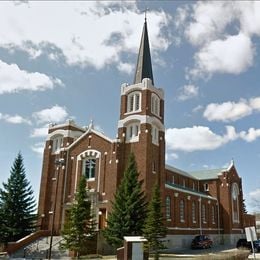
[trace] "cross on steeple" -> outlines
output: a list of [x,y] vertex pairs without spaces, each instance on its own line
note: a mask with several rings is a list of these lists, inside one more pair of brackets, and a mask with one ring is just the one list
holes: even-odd
[[150,9],[146,7],[144,11],[145,15],[145,22],[147,19],[147,13],[149,10]]

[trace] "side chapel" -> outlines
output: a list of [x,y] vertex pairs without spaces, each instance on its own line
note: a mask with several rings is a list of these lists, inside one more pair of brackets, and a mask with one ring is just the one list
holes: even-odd
[[151,188],[156,181],[160,184],[165,217],[165,224],[168,228],[167,247],[189,247],[192,237],[197,234],[209,234],[215,243],[234,243],[244,234],[244,227],[255,224],[253,219],[243,211],[243,198],[242,183],[233,161],[227,168],[217,169],[195,172],[187,172],[165,164],[164,90],[155,86],[152,67],[146,19],[145,18],[133,84],[121,84],[121,98],[120,113],[116,138],[112,139],[95,129],[92,123],[86,128],[76,125],[74,121],[69,120],[63,124],[50,125],[44,151],[42,173],[40,189],[38,213],[41,217],[39,224],[42,230],[51,230],[53,226],[55,234],[60,234],[68,210],[73,202],[74,196],[80,176],[84,175],[86,180],[97,221],[97,230],[103,229],[106,225],[106,220],[108,213],[111,209],[111,202],[122,177],[130,151],[134,153],[145,193],[149,199],[151,195]]

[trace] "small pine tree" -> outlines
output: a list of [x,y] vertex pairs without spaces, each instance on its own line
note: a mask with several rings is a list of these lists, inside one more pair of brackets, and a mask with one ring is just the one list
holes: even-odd
[[163,244],[162,239],[166,236],[167,230],[166,228],[163,220],[164,220],[162,212],[162,207],[161,196],[159,186],[157,183],[154,187],[151,200],[149,203],[148,207],[148,211],[144,226],[143,232],[143,236],[147,239],[146,249],[150,251],[154,252],[154,259],[159,259],[159,251],[165,248]]
[[243,199],[242,202],[242,210],[244,214],[247,214],[246,204],[245,203],[245,199]]
[[145,200],[145,196],[143,191],[141,190],[142,182],[138,181],[138,175],[137,167],[134,155],[135,154],[131,153],[128,162],[127,167],[124,173],[124,176],[116,192],[112,206],[112,210],[108,217],[107,224],[107,228],[102,232],[105,238],[109,244],[117,248],[123,246],[123,237],[126,236],[142,235],[142,229],[144,224],[144,220],[146,215],[146,208],[147,204]]
[[87,247],[90,241],[95,234],[95,222],[91,213],[91,202],[88,196],[86,188],[86,181],[83,175],[80,180],[78,188],[72,208],[70,209],[68,218],[64,226],[62,233],[63,241],[60,248],[65,248],[77,252],[78,258],[82,253],[86,252]]
[[0,234],[0,238],[1,242],[6,243],[11,241],[15,241],[29,234],[35,230],[36,220],[36,214],[34,213],[36,209],[36,205],[35,200],[33,196],[33,191],[31,186],[29,182],[26,178],[25,169],[23,163],[23,158],[20,152],[19,152],[13,163],[7,183],[3,183],[3,189],[0,189],[0,213],[1,217]]

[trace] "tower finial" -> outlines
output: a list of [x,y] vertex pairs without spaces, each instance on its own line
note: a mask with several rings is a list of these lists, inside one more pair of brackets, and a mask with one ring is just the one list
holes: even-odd
[[88,129],[92,130],[93,129],[94,129],[93,119],[91,117],[90,123],[88,127]]
[[146,7],[144,11],[145,15],[145,23],[147,19],[147,13],[149,10],[150,9]]

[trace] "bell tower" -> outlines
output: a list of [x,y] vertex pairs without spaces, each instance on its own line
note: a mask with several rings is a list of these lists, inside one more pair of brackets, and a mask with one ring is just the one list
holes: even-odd
[[130,152],[134,152],[140,176],[144,183],[144,188],[146,193],[149,198],[153,186],[155,182],[164,183],[162,179],[164,175],[165,163],[165,138],[164,115],[164,93],[162,89],[154,86],[153,74],[146,18],[145,18],[138,56],[134,80],[133,85],[122,84],[121,89],[121,100],[120,119],[118,123],[118,137],[121,142],[121,151],[120,156],[123,163],[122,169],[125,166]]

